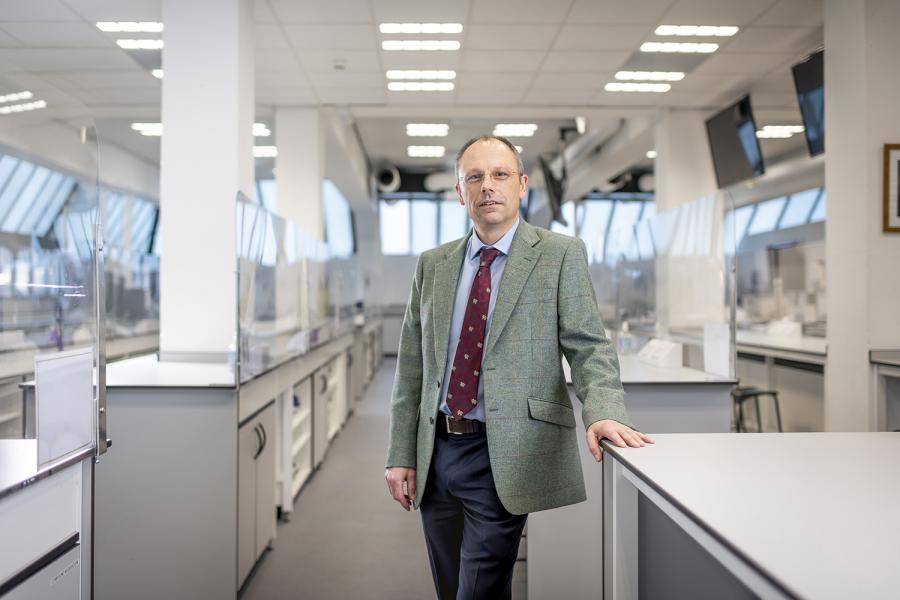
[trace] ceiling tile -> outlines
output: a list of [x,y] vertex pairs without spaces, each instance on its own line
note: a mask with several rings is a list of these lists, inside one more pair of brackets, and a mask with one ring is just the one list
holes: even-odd
[[386,88],[387,84],[387,80],[384,73],[377,71],[340,71],[330,70],[328,71],[307,71],[306,74],[308,79],[313,86],[317,88],[321,86],[328,87],[382,87]]
[[701,95],[695,94],[668,92],[664,94],[648,93],[623,93],[600,91],[590,99],[589,104],[626,108],[643,107],[688,106],[703,106],[704,99]]
[[533,74],[529,73],[487,72],[471,72],[466,71],[458,73],[456,83],[458,87],[465,87],[469,88],[478,87],[487,87],[499,89],[513,89],[524,90],[528,88],[533,78]]
[[329,87],[316,87],[315,90],[322,103],[329,104],[381,104],[385,102],[385,98],[387,93],[385,88],[381,87],[361,88]]
[[453,22],[465,23],[470,3],[469,0],[459,0],[451,2],[444,0],[417,0],[413,2],[409,0],[371,0],[374,14],[374,22],[378,23],[389,22]]
[[447,70],[459,70],[461,61],[461,52],[396,52],[380,51],[380,55],[381,65],[385,70],[396,69],[424,69]]
[[285,88],[283,89],[260,89],[256,91],[255,100],[257,104],[291,105],[304,104],[316,104],[318,101],[313,91],[309,88]]
[[598,90],[602,89],[604,85],[614,77],[614,72],[611,71],[607,72],[597,72],[593,73],[581,72],[564,73],[552,72],[541,72],[536,75],[533,82],[533,88],[537,90],[570,89],[568,90]]
[[369,0],[337,0],[315,1],[279,0],[269,0],[275,15],[282,23],[371,23],[373,19],[370,9]]
[[797,96],[793,93],[754,92],[752,94],[752,103],[755,108],[789,107],[797,105]]
[[379,47],[375,33],[375,27],[370,24],[308,25],[289,24],[285,26],[288,38],[294,47],[300,49],[357,49],[374,51]]
[[781,0],[765,12],[754,24],[766,26],[820,26],[824,24],[823,5],[822,0]]
[[629,57],[631,53],[623,51],[619,52],[611,51],[567,51],[555,50],[548,53],[541,70],[545,72],[605,72],[618,70]]
[[793,54],[743,53],[718,53],[711,56],[696,68],[695,73],[700,75],[713,74],[761,74],[769,72],[781,64],[789,61],[793,58]]
[[687,75],[684,80],[672,84],[674,91],[681,92],[714,94],[734,89],[740,87],[747,88],[754,76],[731,74],[707,75],[701,75],[692,73]]
[[515,26],[499,25],[472,25],[469,29],[465,39],[465,48],[479,50],[548,50],[559,27],[555,25],[519,25]]
[[678,0],[662,17],[663,24],[672,25],[690,24],[695,25],[723,25],[744,26],[748,25],[775,3],[775,0],[757,0],[748,2],[747,0]]
[[134,105],[155,104],[159,104],[161,100],[160,90],[155,90],[124,88],[118,88],[116,89],[95,89],[78,91],[74,93],[83,99],[86,104],[97,105],[117,104],[119,105],[126,104]]
[[257,22],[255,26],[255,41],[257,49],[287,49],[289,46],[280,25],[272,23],[263,23]]
[[[88,22],[105,21],[162,21],[162,1],[155,0],[65,0],[66,5]],[[35,4],[42,4],[43,2],[31,2]]]
[[124,52],[117,49],[0,49],[0,71],[23,71],[40,72],[70,70],[126,69],[136,67],[135,62]]
[[558,0],[554,2],[549,2],[545,0],[474,0],[469,23],[519,24],[524,23],[547,24],[558,24],[562,22],[573,0]]
[[522,102],[528,104],[563,106],[570,105],[586,105],[596,92],[594,91],[582,89],[533,89],[527,93]]
[[[407,105],[419,107],[424,105],[433,106],[452,105],[454,97],[454,92],[395,92],[387,91],[385,94],[385,100],[387,104],[394,105]],[[422,143],[420,142],[411,142],[414,143]]]
[[255,76],[255,84],[257,88],[269,88],[292,87],[299,86],[308,87],[309,83],[301,70],[295,68],[281,71],[276,70],[257,72]]
[[304,69],[321,71],[332,70],[336,62],[343,64],[346,70],[380,70],[379,55],[375,52],[371,52],[352,50],[305,50],[298,53],[299,59]]
[[13,15],[17,21],[79,21],[79,16],[59,0],[2,0],[2,20],[11,20]]
[[461,68],[468,71],[503,71],[530,72],[538,69],[546,53],[537,51],[508,51],[500,53],[489,51],[470,50],[463,53]]
[[83,22],[2,22],[0,26],[4,31],[19,41],[26,47],[46,48],[59,47],[90,47],[115,48],[112,38],[108,38],[94,26]]
[[727,52],[791,52],[797,50],[805,50],[816,37],[821,43],[822,39],[822,28],[810,27],[766,27],[752,26],[740,32],[722,48]]
[[57,78],[68,82],[70,86],[87,89],[98,88],[111,88],[126,87],[158,89],[160,85],[160,80],[156,79],[150,72],[138,69],[124,71],[120,70],[102,71],[85,71],[70,73],[59,73]]
[[0,30],[0,48],[11,47],[19,47],[22,45],[12,37],[5,33],[4,31]]
[[591,26],[567,25],[561,29],[554,45],[554,50],[611,50],[634,51],[638,49],[640,44],[653,29],[647,27],[634,25],[602,26],[595,25]]
[[489,105],[514,105],[519,103],[523,96],[523,92],[515,90],[488,89],[480,88],[470,88],[463,90],[458,90],[456,94],[456,103],[461,104],[476,105],[480,104]]
[[624,2],[620,0],[576,0],[567,18],[567,22],[571,24],[640,24],[650,26],[660,25],[659,19],[666,9],[672,4],[674,0],[641,0],[637,2]]
[[257,49],[255,58],[256,62],[255,66],[257,70],[288,70],[297,68],[297,61],[291,50],[273,50]]
[[255,0],[255,5],[254,10],[256,23],[276,23],[277,19],[271,9],[267,0]]

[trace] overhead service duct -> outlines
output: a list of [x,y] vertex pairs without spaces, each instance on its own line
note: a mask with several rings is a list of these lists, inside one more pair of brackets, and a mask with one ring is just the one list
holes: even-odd
[[439,171],[428,174],[424,179],[424,186],[427,191],[435,193],[445,191],[454,190],[457,182],[456,176],[453,172],[443,171]]
[[399,170],[395,165],[388,163],[380,163],[375,170],[376,181],[379,192],[386,193],[396,192],[400,188],[401,182],[401,178]]

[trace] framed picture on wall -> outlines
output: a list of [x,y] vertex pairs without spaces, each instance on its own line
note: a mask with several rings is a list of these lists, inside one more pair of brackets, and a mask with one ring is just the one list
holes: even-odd
[[895,232],[900,233],[900,144],[884,144],[884,170],[883,177],[884,183],[883,232]]

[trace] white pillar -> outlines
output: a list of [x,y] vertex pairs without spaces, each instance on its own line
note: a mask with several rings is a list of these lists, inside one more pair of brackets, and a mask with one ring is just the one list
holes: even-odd
[[[654,129],[655,148],[657,152],[654,171],[657,211],[661,213],[715,194],[717,187],[705,127],[705,114],[699,111],[670,109],[663,112]],[[723,321],[727,315],[725,311],[723,265],[711,251],[713,244],[705,245],[711,252],[697,255],[693,253],[683,256],[663,256],[656,259],[656,287],[657,319],[663,331],[702,327],[706,323]],[[684,216],[679,225],[683,230],[688,219],[697,226],[692,230],[697,235],[711,236],[712,232],[702,226],[721,222],[722,215],[711,210],[696,210]],[[693,248],[702,251],[700,240],[690,239]],[[721,205],[700,208],[723,210]]]
[[876,429],[876,405],[873,395],[868,350],[900,347],[900,318],[897,313],[897,299],[900,294],[900,235],[882,233],[882,144],[900,141],[900,114],[897,99],[900,95],[900,75],[895,64],[900,53],[900,4],[895,0],[861,0],[857,2],[826,0],[824,5],[826,140],[825,177],[828,202],[826,226],[826,255],[828,292],[828,353],[825,377],[825,429],[831,431]]
[[324,220],[322,198],[322,184],[324,179],[325,149],[324,120],[319,110],[314,108],[277,108],[275,119],[275,132],[278,150],[276,165],[277,212],[281,216],[295,223],[316,239],[324,240]]
[[252,128],[254,112],[254,51],[253,3],[249,0],[163,0],[164,35],[162,109],[163,134],[161,148],[161,226],[162,246],[160,288],[161,301],[160,348],[163,360],[192,359],[224,360],[236,329],[236,306],[235,197],[239,190],[251,198],[253,181]]
[[654,130],[655,148],[658,155],[655,161],[655,183],[657,210],[661,212],[709,195],[715,193],[717,188],[705,127],[706,114],[695,110],[669,110],[664,111]]

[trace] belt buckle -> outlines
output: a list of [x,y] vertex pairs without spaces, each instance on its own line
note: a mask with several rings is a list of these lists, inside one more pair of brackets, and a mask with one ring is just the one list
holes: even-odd
[[452,417],[448,415],[444,415],[445,417],[445,423],[447,434],[452,435],[462,435],[462,432],[459,432],[451,431],[450,426],[451,420],[452,422]]

